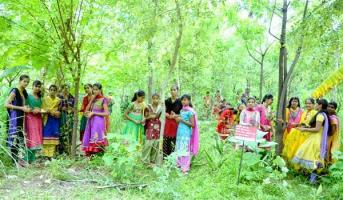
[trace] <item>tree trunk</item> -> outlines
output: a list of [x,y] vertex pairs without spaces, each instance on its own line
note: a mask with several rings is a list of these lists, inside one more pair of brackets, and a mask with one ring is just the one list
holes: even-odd
[[261,100],[263,96],[263,88],[264,76],[263,71],[264,73],[264,59],[265,55],[262,55],[262,57],[260,65],[260,77],[259,92],[259,99]]
[[[285,40],[286,33],[287,13],[287,6],[288,8],[287,0],[284,0],[283,11],[283,20],[281,37],[280,41],[281,45],[280,52],[279,67],[279,74],[282,69],[283,73],[283,77],[279,76],[279,81],[282,80],[282,84],[279,83],[279,93],[278,106],[277,115],[277,119],[281,119],[285,122],[285,106],[287,94],[287,87],[295,67],[300,57],[303,46],[304,34],[302,33],[299,46],[297,49],[296,54],[294,58],[288,72],[287,67],[287,50],[285,47],[286,38]],[[276,153],[281,154],[283,147],[283,132],[284,132],[283,128],[282,123],[277,120],[277,134],[276,134],[278,145]],[[307,0],[305,4],[303,15],[302,24],[303,25],[306,18],[309,0]],[[281,52],[282,48],[283,50],[282,55]]]
[[181,42],[182,33],[183,29],[181,14],[181,10],[180,9],[178,0],[174,0],[177,8],[177,14],[179,21],[179,33],[177,37],[175,47],[171,64],[169,66],[168,79],[162,82],[161,89],[162,107],[161,120],[161,124],[159,144],[159,154],[158,152],[159,157],[157,160],[157,164],[159,164],[159,165],[163,163],[163,139],[165,124],[165,114],[166,110],[164,100],[164,90],[167,86],[169,77],[172,77],[173,72],[174,72],[178,54]]
[[[284,119],[284,97],[281,96],[282,92],[282,88],[286,85],[284,85],[284,81],[285,63],[287,62],[286,58],[286,35],[287,15],[288,5],[287,0],[283,0],[283,6],[282,10],[283,14],[282,21],[282,25],[280,41],[279,65],[279,87],[278,92],[277,119],[283,119]],[[283,123],[278,120],[277,120],[276,133],[276,140],[279,145],[277,147],[276,152],[278,155],[281,154],[283,146]]]
[[151,99],[153,91],[153,69],[151,55],[151,53],[152,43],[150,39],[148,42],[148,67],[149,71],[148,82],[148,103],[151,104],[152,99]]
[[71,149],[72,157],[75,157],[76,153],[76,144],[78,133],[78,121],[79,123],[78,116],[79,113],[78,110],[79,97],[80,85],[81,65],[81,61],[78,61],[76,70],[76,76],[74,80],[75,96],[73,115],[73,121],[72,140],[72,145]]

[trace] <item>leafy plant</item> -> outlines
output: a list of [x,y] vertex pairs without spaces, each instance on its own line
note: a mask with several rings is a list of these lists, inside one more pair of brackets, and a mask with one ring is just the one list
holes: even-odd
[[[140,155],[138,150],[137,152],[137,147],[135,143],[130,141],[127,137],[119,134],[109,134],[108,139],[110,140],[110,144],[102,158],[105,165],[107,167],[111,170],[112,177],[118,180],[126,182],[131,180],[135,178],[136,172],[137,167],[143,165],[140,161]],[[129,141],[128,143],[122,141]]]

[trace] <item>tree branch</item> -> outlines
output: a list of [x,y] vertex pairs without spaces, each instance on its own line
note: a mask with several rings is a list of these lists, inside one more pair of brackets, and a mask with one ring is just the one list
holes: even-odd
[[272,22],[276,7],[276,0],[275,1],[275,3],[274,4],[272,13],[270,22],[268,31],[270,35],[274,37],[275,39],[280,40],[280,38],[279,38],[271,32],[271,26]]
[[259,60],[251,53],[247,44],[245,45],[248,53],[251,58],[253,58],[253,61],[254,59],[257,63],[262,64],[260,60]]
[[177,59],[180,46],[181,42],[182,35],[183,31],[183,26],[182,21],[181,12],[178,0],[175,0],[176,7],[177,13],[177,17],[179,21],[178,28],[179,26],[179,30],[178,35],[176,39],[176,42],[174,51],[172,59],[170,66],[169,75],[168,77],[171,77],[175,67]]

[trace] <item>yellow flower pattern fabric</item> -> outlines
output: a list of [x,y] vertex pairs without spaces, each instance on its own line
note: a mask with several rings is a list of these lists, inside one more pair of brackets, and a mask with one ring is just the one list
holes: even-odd
[[343,83],[343,66],[334,72],[323,82],[315,89],[311,96],[316,99],[320,98],[324,96],[335,87],[341,83],[342,81]]

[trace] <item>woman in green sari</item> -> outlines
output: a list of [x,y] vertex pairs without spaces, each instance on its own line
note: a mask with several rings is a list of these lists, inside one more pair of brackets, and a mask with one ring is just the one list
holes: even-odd
[[145,122],[144,115],[146,107],[144,101],[145,96],[145,92],[141,90],[140,90],[135,93],[131,103],[130,104],[124,114],[125,118],[128,120],[125,127],[124,132],[124,134],[129,136],[130,140],[131,141],[135,141],[140,147],[143,143],[144,139],[144,126]]

